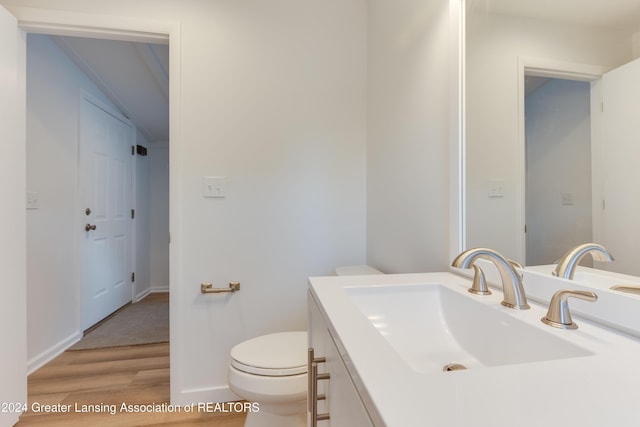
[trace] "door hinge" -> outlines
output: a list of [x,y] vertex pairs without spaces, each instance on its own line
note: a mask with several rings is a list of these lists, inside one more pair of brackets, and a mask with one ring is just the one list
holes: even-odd
[[135,219],[135,209],[131,209],[131,219]]
[[131,275],[131,282],[135,282],[135,272],[132,272]]
[[131,155],[135,155],[135,146],[132,145],[131,148]]

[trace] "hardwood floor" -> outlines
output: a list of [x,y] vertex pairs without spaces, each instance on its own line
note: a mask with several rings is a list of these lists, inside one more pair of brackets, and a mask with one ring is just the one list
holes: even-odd
[[[133,346],[86,350],[67,351],[28,377],[28,409],[20,418],[17,427],[34,425],[51,426],[171,426],[208,425],[216,427],[243,427],[246,413],[233,411],[234,405],[229,404],[210,408],[209,412],[195,408],[190,413],[183,408],[171,412],[167,407],[170,399],[169,378],[169,343],[159,343]],[[143,404],[155,404],[155,412],[148,412]],[[123,406],[140,405],[130,409]],[[236,407],[240,410],[242,405],[238,403]]]

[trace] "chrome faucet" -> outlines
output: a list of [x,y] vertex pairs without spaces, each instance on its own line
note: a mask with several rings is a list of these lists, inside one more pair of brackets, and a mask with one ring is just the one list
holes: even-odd
[[494,250],[486,248],[473,248],[460,253],[452,262],[451,267],[471,269],[475,261],[479,258],[491,260],[498,270],[502,282],[504,298],[501,304],[507,307],[517,309],[529,309],[521,279],[511,262]]
[[560,277],[566,279],[573,279],[576,267],[584,256],[588,253],[590,253],[594,261],[598,261],[602,262],[607,261],[613,261],[614,259],[608,251],[602,245],[594,243],[587,243],[574,247],[563,255],[558,262],[553,272],[552,271],[553,276]]

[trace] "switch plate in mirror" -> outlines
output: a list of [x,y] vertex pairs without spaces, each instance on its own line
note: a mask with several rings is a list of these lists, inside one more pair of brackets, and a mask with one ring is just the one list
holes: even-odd
[[226,177],[205,176],[203,179],[203,197],[208,198],[226,198]]

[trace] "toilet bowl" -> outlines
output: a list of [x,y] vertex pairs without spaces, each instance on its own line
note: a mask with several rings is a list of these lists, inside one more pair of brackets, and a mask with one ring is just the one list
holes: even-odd
[[257,337],[243,342],[232,348],[230,365],[228,371],[228,383],[231,390],[244,400],[257,403],[258,410],[247,414],[245,427],[306,427],[307,361],[307,332],[297,331],[295,332],[282,332]]
[[[306,427],[307,369],[307,352],[308,344],[306,331],[295,332],[282,332],[257,337],[243,342],[232,348],[230,364],[228,370],[228,383],[231,390],[241,398],[247,401],[258,404],[259,411],[248,412],[244,427]],[[337,268],[335,272],[339,275],[367,275],[383,273],[367,265],[350,265]]]

